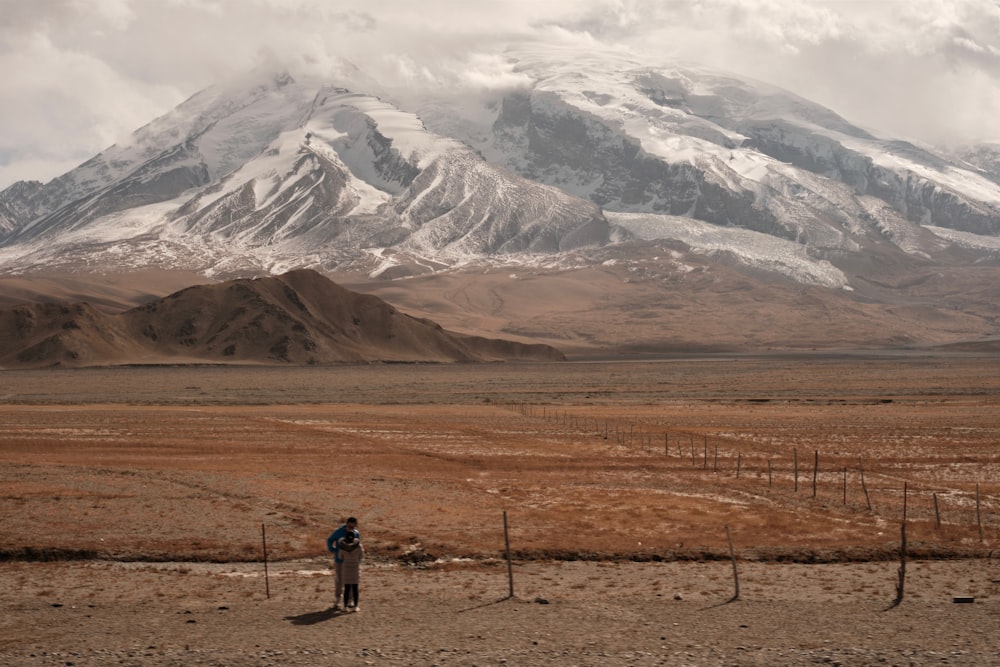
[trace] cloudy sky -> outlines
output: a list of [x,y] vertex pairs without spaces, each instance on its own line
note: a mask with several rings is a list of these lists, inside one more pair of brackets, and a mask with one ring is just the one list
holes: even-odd
[[496,44],[522,38],[577,40],[628,48],[656,59],[684,58],[774,83],[823,104],[879,134],[934,144],[955,144],[1000,138],[1000,0],[544,0],[369,0],[365,3],[334,0],[0,0],[0,189],[19,179],[49,180],[80,163],[208,85],[275,58],[320,72],[344,56],[388,86],[501,86],[510,74],[493,54]]

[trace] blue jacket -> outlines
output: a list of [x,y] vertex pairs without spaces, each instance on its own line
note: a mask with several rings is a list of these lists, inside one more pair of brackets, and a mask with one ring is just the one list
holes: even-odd
[[[346,525],[340,525],[327,539],[327,547],[328,551],[334,554],[335,562],[343,562],[343,559],[340,557],[339,552],[338,540],[346,535],[348,532]],[[356,539],[360,541],[361,537],[360,532],[355,529],[354,532]]]

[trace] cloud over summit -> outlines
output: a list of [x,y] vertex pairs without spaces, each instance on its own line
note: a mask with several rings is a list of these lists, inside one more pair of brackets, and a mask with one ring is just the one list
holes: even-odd
[[57,0],[0,0],[0,65],[6,76],[0,95],[0,188],[20,179],[48,180],[66,171],[211,83],[251,69],[269,54],[321,75],[346,59],[389,88],[431,86],[471,91],[497,89],[527,84],[498,54],[500,45],[520,39],[577,40],[636,51],[653,62],[682,58],[784,86],[884,135],[932,143],[963,143],[1000,137],[1000,5],[990,0],[911,0],[907,2],[854,2],[783,0],[552,0],[502,0],[495,2],[373,0],[361,6],[325,0]]

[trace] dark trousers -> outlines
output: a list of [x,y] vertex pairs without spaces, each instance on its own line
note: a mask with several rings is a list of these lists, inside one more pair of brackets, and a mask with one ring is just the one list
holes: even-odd
[[[357,606],[359,593],[359,584],[344,584],[344,606]],[[353,602],[351,601],[353,596]]]

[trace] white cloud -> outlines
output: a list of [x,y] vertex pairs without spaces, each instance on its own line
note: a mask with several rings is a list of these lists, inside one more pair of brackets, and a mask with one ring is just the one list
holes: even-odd
[[389,86],[468,87],[475,91],[503,90],[526,83],[492,50],[492,45],[523,36],[584,40],[631,48],[661,59],[680,57],[782,85],[880,133],[929,142],[964,142],[1000,137],[1000,5],[992,0],[911,0],[896,2],[849,2],[831,0],[509,0],[481,3],[446,0],[370,0],[365,3],[319,0],[0,0],[0,71],[6,73],[0,91],[0,188],[19,178],[49,179],[87,158],[209,84],[253,67],[267,53],[322,74],[336,69],[342,56]]
[[780,85],[834,109],[849,119],[884,134],[933,143],[959,143],[1000,137],[1000,5],[991,0],[908,0],[904,2],[840,2],[833,0],[694,0],[687,2],[658,2],[635,0],[630,5],[644,9],[632,13],[646,18],[650,29],[627,25],[610,32],[614,37],[649,51],[695,60]]
[[14,51],[0,55],[0,67],[5,72],[0,110],[0,184],[24,178],[51,178],[75,166],[116,141],[125,133],[146,123],[179,97],[179,90],[124,78],[108,63],[85,52],[58,49],[44,34],[36,32],[25,37]]

